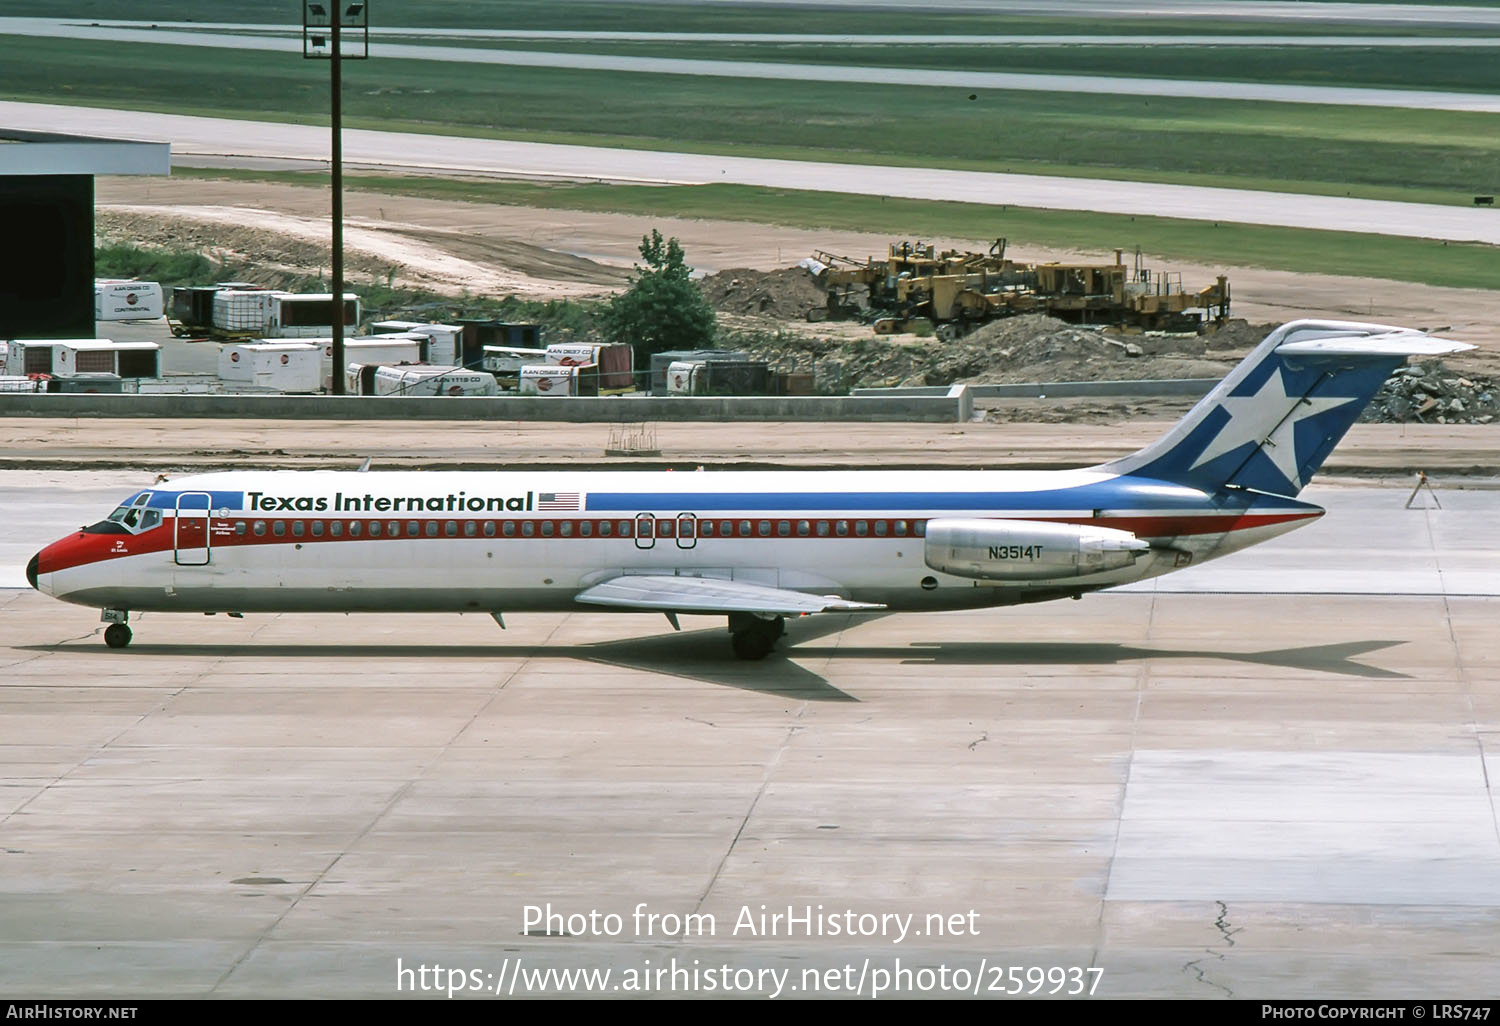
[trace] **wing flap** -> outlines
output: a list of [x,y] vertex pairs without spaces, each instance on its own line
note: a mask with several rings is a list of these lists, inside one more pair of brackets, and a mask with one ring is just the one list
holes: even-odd
[[589,587],[574,597],[584,603],[640,610],[709,613],[743,612],[782,615],[838,611],[882,610],[885,605],[850,601],[833,595],[823,596],[745,582],[709,578],[656,575],[622,575]]

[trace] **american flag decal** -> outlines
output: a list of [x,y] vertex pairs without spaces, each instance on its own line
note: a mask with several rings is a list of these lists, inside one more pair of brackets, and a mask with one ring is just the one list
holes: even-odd
[[551,512],[580,511],[583,506],[583,493],[539,493],[536,509],[541,512]]

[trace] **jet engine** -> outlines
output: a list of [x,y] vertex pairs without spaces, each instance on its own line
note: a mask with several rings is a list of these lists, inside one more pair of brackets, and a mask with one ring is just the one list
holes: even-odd
[[1015,520],[941,519],[927,523],[924,551],[925,564],[934,570],[979,580],[1026,580],[1077,577],[1128,567],[1151,546],[1127,531],[1101,527]]

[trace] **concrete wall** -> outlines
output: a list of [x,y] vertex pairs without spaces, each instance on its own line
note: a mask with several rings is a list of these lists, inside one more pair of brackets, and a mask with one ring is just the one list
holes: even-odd
[[0,416],[202,418],[286,420],[485,420],[589,422],[690,421],[864,421],[949,422],[969,419],[973,403],[961,386],[936,397],[609,397],[605,398],[477,397],[344,397],[322,396],[25,394],[0,394]]
[[[1003,384],[972,384],[965,386],[975,399],[1004,398],[1067,398],[1121,396],[1185,396],[1198,397],[1205,394],[1222,379],[1163,379],[1066,382],[1038,382]],[[855,397],[905,398],[950,395],[950,386],[916,386],[905,388],[858,388],[851,391]]]

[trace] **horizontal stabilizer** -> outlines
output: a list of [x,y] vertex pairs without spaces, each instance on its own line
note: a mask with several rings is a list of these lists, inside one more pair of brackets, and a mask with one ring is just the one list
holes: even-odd
[[1429,336],[1416,332],[1401,331],[1378,335],[1323,338],[1286,342],[1278,346],[1275,351],[1279,355],[1323,356],[1403,357],[1415,356],[1424,357],[1441,356],[1477,348],[1470,344]]
[[745,582],[708,578],[664,575],[630,575],[626,574],[589,587],[575,596],[576,601],[591,604],[644,610],[698,613],[719,613],[740,612],[782,615],[838,611],[869,611],[883,609],[883,605],[850,601],[834,596],[822,596]]

